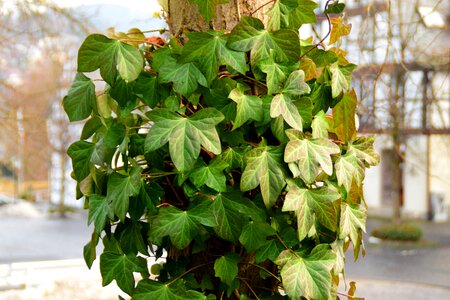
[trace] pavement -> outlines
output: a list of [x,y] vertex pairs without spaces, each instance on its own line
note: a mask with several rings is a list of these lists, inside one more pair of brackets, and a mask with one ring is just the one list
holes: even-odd
[[[113,284],[105,288],[101,288],[98,265],[94,265],[93,270],[89,270],[85,267],[82,257],[83,246],[90,240],[91,228],[87,228],[87,217],[85,213],[72,214],[66,219],[51,217],[44,213],[39,214],[33,213],[33,217],[3,216],[0,209],[0,226],[1,230],[0,249],[0,300],[33,299],[77,299],[84,300],[117,299],[117,289]],[[372,243],[368,234],[364,236],[366,247],[366,255],[354,263],[350,248],[347,252],[346,282],[356,281],[356,296],[370,300],[387,299],[419,299],[450,299],[450,223],[439,223],[421,222],[424,232],[423,241],[419,243]],[[368,219],[367,232],[389,221],[379,219]],[[86,285],[84,297],[77,288],[73,288],[75,296],[66,296],[73,281],[79,286]],[[346,294],[343,284],[338,291],[342,294]],[[65,285],[58,289],[58,282]],[[48,281],[53,281],[52,285],[48,286]]]

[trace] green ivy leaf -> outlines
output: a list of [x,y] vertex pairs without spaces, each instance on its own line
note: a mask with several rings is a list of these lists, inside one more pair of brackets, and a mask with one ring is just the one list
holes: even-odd
[[298,5],[289,15],[289,28],[294,29],[292,30],[297,30],[304,24],[312,23],[316,23],[317,21],[316,15],[314,11],[318,6],[317,2],[310,0],[298,0]]
[[361,235],[361,231],[365,232],[366,220],[367,214],[366,210],[363,205],[357,204],[352,204],[350,205],[342,201],[341,205],[340,228],[339,238],[343,239],[348,236],[349,236],[355,247],[362,242],[360,240]]
[[93,232],[91,236],[91,240],[83,247],[83,256],[86,264],[89,269],[91,269],[92,265],[96,258],[96,247],[98,243],[99,239],[99,235],[95,232]]
[[282,85],[285,81],[289,73],[296,69],[296,64],[292,65],[292,63],[277,63],[275,59],[273,58],[274,54],[273,49],[269,52],[271,53],[270,58],[261,63],[259,67],[260,67],[261,71],[267,74],[266,79],[268,91],[267,92],[268,95],[281,92],[282,88]]
[[293,211],[297,213],[298,234],[299,240],[302,241],[308,234],[313,227],[315,218],[324,226],[331,230],[336,230],[337,222],[337,213],[335,207],[332,202],[340,198],[340,194],[335,190],[329,187],[323,187],[315,189],[310,189],[300,188],[296,185],[290,185],[289,190],[286,196],[282,211]]
[[356,129],[355,118],[357,102],[357,97],[354,89],[349,92],[344,94],[343,98],[337,103],[333,109],[334,126],[335,130],[334,130],[338,137],[342,142],[347,143],[352,140],[356,139]]
[[303,130],[302,119],[297,108],[293,103],[291,97],[287,94],[277,94],[273,99],[271,103],[270,110],[270,115],[272,118],[276,118],[281,115],[285,121],[293,128],[301,131]]
[[216,78],[221,65],[226,65],[241,73],[245,73],[247,71],[247,67],[245,53],[232,50],[226,46],[227,40],[227,36],[221,32],[211,31],[206,32],[195,32],[187,34],[189,40],[185,45],[180,59],[184,62],[196,62],[200,69],[203,73],[209,83],[215,78]]
[[216,8],[218,4],[224,4],[229,2],[229,0],[190,0],[188,1],[197,5],[200,13],[202,15],[206,22],[209,22],[215,16]]
[[243,157],[246,149],[244,148],[233,148],[229,147],[224,151],[222,153],[218,158],[228,164],[229,168],[234,169],[239,168],[243,169],[244,167],[244,162]]
[[219,192],[225,192],[227,188],[226,187],[226,178],[223,172],[228,166],[228,164],[222,161],[218,160],[213,160],[210,164],[206,165],[202,160],[197,164],[193,171],[191,172],[189,177],[196,187],[200,187],[205,185]]
[[[169,236],[172,243],[179,249],[183,249],[187,247],[195,236],[199,234],[201,228],[196,219],[191,216],[189,211],[183,211],[174,207],[163,207],[159,209],[159,214],[153,218],[150,228],[150,237],[161,238],[165,236]],[[207,219],[208,223],[209,225],[209,219]]]
[[81,73],[77,73],[71,87],[68,92],[67,96],[64,97],[63,103],[64,109],[68,116],[71,122],[75,121],[79,121],[89,117],[92,111],[96,106],[96,100],[95,87],[91,79],[87,77]]
[[305,94],[310,93],[311,89],[307,83],[305,83],[305,74],[303,70],[296,70],[290,74],[286,82],[282,91],[284,93],[296,96],[299,96]]
[[147,236],[146,231],[143,235],[143,228],[142,223],[134,221],[130,222],[120,234],[120,244],[123,252],[127,254],[131,253],[136,254],[139,252],[144,255],[149,256],[147,241]]
[[136,196],[139,194],[141,185],[141,173],[142,169],[138,167],[134,167],[130,169],[130,173],[126,175],[116,172],[112,173],[109,177],[107,185],[107,200],[112,202],[114,212],[120,219],[123,223],[129,206],[129,198],[132,196]]
[[335,98],[339,96],[344,91],[349,89],[352,77],[352,72],[357,66],[353,64],[349,64],[345,66],[341,66],[337,63],[333,63],[335,64],[330,65],[329,69],[331,74],[331,81],[332,97]]
[[166,284],[162,283],[149,279],[144,279],[139,281],[132,298],[134,300],[183,300],[187,299],[198,300],[209,300],[209,298],[202,293],[192,290],[186,291],[184,287],[176,282],[172,284]]
[[329,246],[330,245],[321,244],[314,248],[308,256],[304,257],[291,255],[286,260],[281,270],[281,275],[284,289],[290,298],[297,299],[304,297],[308,299],[328,299],[330,295],[331,279],[331,274],[330,272],[336,260],[336,256],[332,251]]
[[147,135],[145,143],[145,151],[150,152],[158,149],[169,142],[169,149],[170,155],[174,163],[178,170],[183,171],[189,170],[193,165],[200,153],[200,148],[202,144],[205,149],[217,155],[221,153],[221,143],[217,132],[215,126],[221,122],[224,118],[223,114],[213,108],[205,108],[186,118],[176,114],[167,109],[154,109],[146,114],[154,123]]
[[257,121],[261,121],[263,118],[263,112],[262,103],[261,99],[257,96],[251,95],[246,95],[245,91],[249,89],[244,85],[238,84],[236,88],[231,91],[228,97],[237,103],[237,108],[236,117],[233,123],[233,130],[237,129],[243,125],[250,119]]
[[262,196],[266,207],[269,208],[273,206],[285,185],[285,174],[282,165],[283,146],[265,146],[264,142],[257,147],[246,153],[244,159],[246,163],[246,166],[241,178],[241,191],[249,191],[260,185]]
[[158,76],[152,76],[147,73],[142,73],[137,79],[133,87],[133,91],[137,96],[141,98],[143,102],[151,108],[155,107],[161,99],[160,92],[161,87],[158,83]]
[[226,283],[227,285],[231,285],[231,284],[238,274],[238,264],[241,260],[240,256],[236,253],[228,253],[215,260],[214,266],[215,276],[220,278],[222,282]]
[[[81,46],[78,53],[78,72],[92,72],[100,68],[102,76],[109,84],[112,84],[112,78],[115,80],[117,70],[121,78],[128,82],[133,81],[139,76],[143,67],[144,61],[142,56],[138,49],[128,44],[112,39],[100,34],[92,34],[87,37]],[[108,76],[104,76],[104,74],[108,74]]]
[[315,115],[311,125],[312,131],[312,137],[315,138],[328,138],[328,133],[330,128],[328,119],[325,115],[323,111],[321,111],[316,115]]
[[365,166],[362,160],[359,159],[354,152],[347,152],[346,154],[338,158],[335,163],[335,171],[339,186],[343,185],[348,193],[349,192],[354,181],[359,188],[361,186],[364,179],[365,173]]
[[374,149],[373,144],[375,140],[375,136],[370,136],[368,137],[361,137],[354,141],[349,144],[347,152],[349,153],[353,153],[360,159],[366,162],[369,166],[375,166],[379,164],[380,158]]
[[255,221],[264,221],[266,218],[264,211],[258,207],[255,203],[244,197],[238,192],[228,192],[226,193],[220,193],[212,202],[211,206],[212,214],[217,222],[217,226],[214,229],[218,236],[226,240],[233,242],[237,242],[241,233],[243,226],[250,218]]
[[332,3],[331,2],[328,6],[324,11],[324,13],[329,14],[339,14],[343,12],[345,7],[345,4],[343,3],[339,3],[339,1],[336,2]]
[[275,234],[275,230],[271,226],[265,222],[259,222],[251,221],[243,227],[242,232],[239,238],[239,240],[248,252],[253,252],[258,249],[265,244],[267,237]]
[[282,28],[289,28],[289,13],[298,6],[298,0],[278,0],[267,13],[267,15],[269,18],[267,26],[269,31],[273,31],[278,30]]
[[268,259],[273,262],[275,262],[276,258],[280,255],[280,252],[284,249],[285,249],[281,243],[279,241],[275,240],[266,240],[268,241],[264,241],[264,243],[256,252],[255,259],[256,263],[260,263],[265,261]]
[[88,226],[94,221],[95,232],[99,234],[104,228],[106,221],[108,217],[113,218],[113,212],[109,202],[105,196],[97,195],[93,195],[89,197],[89,205]]
[[188,63],[180,64],[173,58],[166,60],[163,65],[159,69],[159,81],[162,83],[166,83],[173,82],[173,90],[178,93],[188,98],[193,92],[197,90],[199,84],[206,87],[208,85],[207,81],[205,77],[201,72],[195,65],[194,63]]
[[320,172],[320,167],[327,175],[332,175],[333,171],[333,166],[331,158],[331,155],[340,153],[340,147],[328,139],[304,139],[297,136],[293,133],[295,131],[288,130],[289,134],[288,136],[290,140],[286,146],[284,157],[285,162],[290,163],[297,162],[302,179],[306,182],[309,183],[313,182]]
[[246,52],[251,50],[250,62],[253,66],[257,66],[259,62],[262,62],[270,57],[270,49],[274,50],[274,57],[277,61],[282,62],[288,61],[297,62],[300,55],[300,46],[298,34],[291,30],[284,29],[272,32],[265,30],[262,22],[258,19],[246,16],[242,16],[240,22],[232,31],[229,37],[227,45],[232,49]]
[[131,255],[120,254],[113,252],[106,251],[101,254],[100,259],[100,270],[102,277],[103,281],[102,282],[103,286],[110,284],[114,280],[116,280],[118,286],[125,292],[130,295],[131,295],[135,285],[134,277],[132,272],[147,272],[147,262],[144,258]]
[[96,148],[95,144],[89,142],[83,141],[77,141],[70,146],[67,151],[69,156],[72,160],[72,165],[74,172],[74,174],[78,182],[80,182],[87,177],[90,173],[90,169],[92,157],[95,152],[95,148]]

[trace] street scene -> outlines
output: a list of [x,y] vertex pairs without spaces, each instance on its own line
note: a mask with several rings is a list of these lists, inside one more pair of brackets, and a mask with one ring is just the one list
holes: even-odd
[[0,300],[206,299],[210,300],[321,299],[450,299],[450,2],[437,0],[239,0],[227,1],[171,0],[0,0]]

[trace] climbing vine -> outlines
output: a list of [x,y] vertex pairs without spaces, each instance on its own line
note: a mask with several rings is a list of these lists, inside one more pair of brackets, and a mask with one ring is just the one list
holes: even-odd
[[[350,86],[355,65],[347,61],[346,54],[339,46],[342,36],[349,34],[350,28],[340,16],[344,7],[342,3],[328,1],[324,12],[331,25],[329,43],[299,38],[298,30],[304,24],[317,22],[314,12],[318,4],[309,0],[272,0],[267,22],[245,15],[231,32],[216,31],[190,32],[182,39],[163,40],[134,29],[127,33],[116,33],[113,38],[98,34],[89,35],[79,49],[77,75],[63,103],[70,121],[83,121],[84,125],[80,138],[68,148],[79,198],[84,198],[89,214],[88,221],[95,226],[91,241],[84,248],[86,263],[90,268],[97,256],[98,242],[104,243],[99,259],[103,285],[108,285],[114,280],[123,291],[136,299],[336,299],[340,273],[344,272],[345,252],[351,243],[356,258],[363,249],[362,234],[365,230],[366,212],[362,191],[365,168],[376,165],[380,159],[373,148],[374,137],[357,136],[355,123],[356,93]],[[98,70],[106,87],[101,90],[94,84],[91,72]],[[212,16],[211,6],[223,1],[206,1],[208,5],[199,9],[207,18]]]

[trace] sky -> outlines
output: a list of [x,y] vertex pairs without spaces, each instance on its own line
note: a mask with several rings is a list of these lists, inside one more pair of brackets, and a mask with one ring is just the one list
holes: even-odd
[[146,16],[152,16],[154,12],[159,12],[161,9],[160,5],[158,4],[156,0],[51,0],[55,3],[63,7],[74,7],[83,5],[104,4],[116,5],[125,6],[131,10],[138,15],[143,17]]

